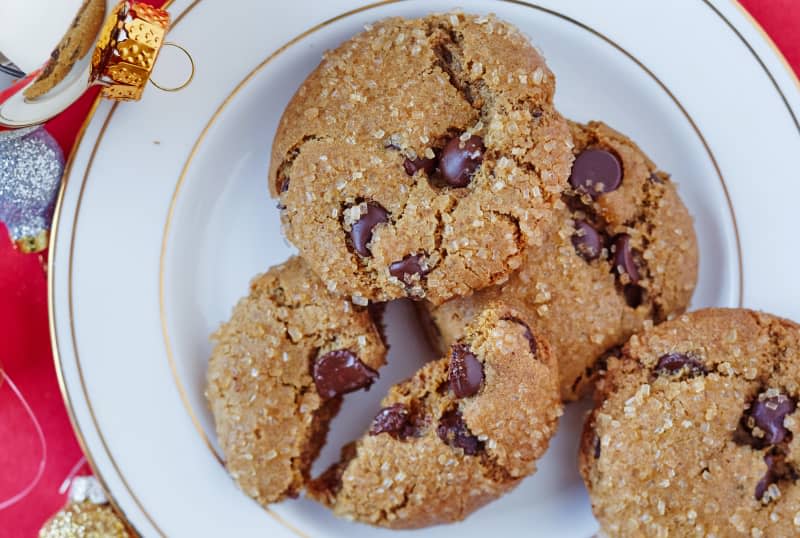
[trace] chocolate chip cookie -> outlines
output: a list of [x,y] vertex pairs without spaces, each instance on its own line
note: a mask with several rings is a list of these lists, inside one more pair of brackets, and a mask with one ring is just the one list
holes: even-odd
[[599,402],[585,424],[579,465],[592,499],[594,512],[608,536],[797,536],[800,532],[800,445],[797,403],[800,396],[800,325],[773,316],[742,309],[708,309],[685,315],[632,337],[622,350],[620,358],[612,358],[598,394]]
[[206,396],[214,416],[219,443],[224,454],[226,468],[242,490],[262,505],[297,495],[308,478],[310,467],[325,440],[329,422],[339,409],[343,394],[370,386],[385,360],[386,348],[368,310],[332,295],[298,256],[253,279],[249,295],[236,305],[231,318],[212,336],[216,343],[208,367]]
[[600,122],[591,122],[586,125],[571,123],[575,160],[562,201],[543,226],[544,237],[538,244],[528,247],[520,269],[505,283],[464,298],[458,298],[438,306],[428,304],[429,314],[443,344],[457,340],[466,324],[485,304],[500,299],[533,310],[536,328],[548,339],[559,362],[562,396],[567,401],[577,399],[592,386],[592,381],[607,355],[634,333],[650,322],[659,323],[684,310],[689,303],[697,278],[698,251],[692,221],[668,175],[658,170],[655,165],[629,138]]
[[75,18],[67,31],[51,54],[50,59],[32,85],[25,89],[24,94],[28,99],[34,99],[42,96],[64,79],[78,60],[84,57],[93,49],[105,15],[105,0],[84,0]]
[[461,520],[477,509],[515,487],[522,479],[536,471],[536,461],[546,449],[562,410],[558,392],[557,364],[546,342],[530,328],[523,313],[500,304],[488,306],[473,322],[462,339],[451,347],[449,355],[426,365],[410,379],[392,387],[368,431],[361,439],[343,448],[342,459],[309,485],[309,496],[332,508],[336,515],[378,526],[394,528],[415,528]]
[[285,234],[331,290],[364,305],[367,300],[384,301],[401,297],[426,298],[436,304],[504,280],[521,263],[523,247],[540,233],[539,228],[565,186],[573,158],[568,125],[552,106],[555,79],[538,52],[515,27],[491,17],[454,13],[411,20],[395,18],[378,22],[329,53],[299,89],[283,115],[273,144],[269,180],[272,195],[278,197]]

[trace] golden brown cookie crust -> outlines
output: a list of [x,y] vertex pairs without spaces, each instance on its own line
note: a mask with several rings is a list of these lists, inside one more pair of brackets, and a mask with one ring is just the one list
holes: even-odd
[[105,12],[105,0],[84,0],[77,14],[70,27],[52,53],[49,61],[34,83],[24,91],[25,98],[34,99],[43,95],[64,79],[77,61],[93,49],[100,29],[103,23]]
[[[556,81],[540,55],[517,29],[490,16],[447,14],[409,20],[396,18],[380,21],[325,55],[323,62],[304,82],[286,109],[273,143],[269,182],[272,195],[280,198],[285,233],[332,291],[355,297],[357,302],[413,296],[437,303],[499,282],[520,264],[523,245],[534,239],[564,185],[572,160],[567,124],[551,105]],[[483,138],[482,162],[466,188],[442,186],[436,172],[417,171],[412,177],[403,168],[407,159],[433,157],[450,140],[466,132]],[[351,237],[352,227],[373,204],[383,207],[387,219],[373,227],[368,255],[358,253]],[[420,256],[421,271],[407,277],[390,274],[390,266],[408,256]]]
[[[623,348],[621,358],[611,359],[606,377],[600,387],[597,406],[586,421],[580,456],[580,469],[591,495],[594,512],[608,536],[796,536],[800,531],[800,486],[797,481],[800,458],[796,404],[800,395],[800,325],[777,317],[742,309],[707,309],[684,315],[634,336]],[[765,423],[755,422],[753,416],[777,409],[779,400],[785,412]],[[773,458],[772,477],[768,477],[767,457]]]
[[[576,156],[588,148],[603,148],[618,155],[624,174],[619,189],[604,194],[592,202],[587,196],[588,208],[574,202],[575,193],[568,190],[564,200],[546,224],[543,241],[529,249],[520,269],[505,283],[464,298],[455,299],[437,307],[429,306],[431,317],[441,333],[443,343],[455,341],[474,314],[484,305],[499,298],[533,310],[536,326],[550,342],[560,367],[562,397],[567,401],[575,400],[587,392],[599,368],[594,368],[595,361],[606,352],[623,343],[634,333],[651,322],[660,322],[684,311],[690,300],[697,278],[698,251],[691,217],[679,197],[674,184],[629,138],[600,122],[591,122],[586,125],[571,123]],[[630,234],[642,278],[639,284],[645,291],[643,303],[634,309],[628,304],[620,280],[613,272],[613,255],[608,246],[597,259],[588,262],[578,254],[572,242],[576,220],[591,219],[597,222],[608,240],[622,233]]]
[[368,311],[330,293],[299,257],[293,257],[283,264],[272,268],[252,281],[249,296],[240,301],[229,320],[213,336],[215,346],[208,366],[206,395],[214,417],[219,442],[225,457],[226,468],[242,490],[263,505],[297,495],[309,477],[310,467],[325,440],[329,422],[339,409],[342,396],[322,397],[311,374],[314,361],[333,350],[351,350],[367,367],[377,371],[385,362],[386,347]]
[[[329,506],[338,516],[388,528],[415,528],[461,520],[477,509],[515,487],[522,478],[535,472],[537,460],[547,448],[562,410],[558,392],[557,365],[546,341],[530,331],[523,313],[500,304],[490,306],[477,317],[451,355],[428,364],[409,380],[394,386],[382,403],[383,410],[401,404],[408,412],[410,431],[401,430],[376,432],[377,417],[369,433],[343,451],[342,460],[309,485],[309,496]],[[482,381],[476,393],[458,398],[450,381],[458,346],[470,352],[482,365]],[[470,438],[468,444],[455,446],[443,440],[442,424],[448,424],[457,410]]]

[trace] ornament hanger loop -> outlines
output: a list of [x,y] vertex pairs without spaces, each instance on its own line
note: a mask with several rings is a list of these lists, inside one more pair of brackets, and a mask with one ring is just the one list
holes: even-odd
[[162,48],[170,46],[178,49],[183,52],[188,59],[190,64],[190,73],[187,79],[177,86],[171,88],[162,86],[150,78],[149,81],[152,85],[161,90],[167,92],[176,92],[181,90],[188,86],[192,81],[195,74],[195,63],[192,56],[186,48],[173,42],[164,42]]

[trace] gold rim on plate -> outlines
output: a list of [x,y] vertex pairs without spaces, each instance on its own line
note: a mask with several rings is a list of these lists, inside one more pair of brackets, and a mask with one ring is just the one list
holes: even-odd
[[[159,266],[159,303],[161,323],[167,357],[174,380],[182,402],[198,434],[215,459],[224,467],[224,460],[213,448],[212,444],[191,404],[185,387],[178,373],[166,319],[166,302],[164,297],[165,283],[165,258],[168,251],[168,240],[177,200],[192,162],[210,130],[227,107],[244,87],[275,58],[287,49],[305,37],[327,25],[351,15],[373,8],[402,1],[403,0],[384,0],[342,14],[313,27],[289,41],[263,60],[241,80],[221,103],[195,141],[179,176],[170,204],[163,232]],[[701,141],[713,165],[721,184],[730,212],[735,234],[739,272],[738,295],[738,305],[742,307],[743,293],[743,263],[737,223],[734,210],[724,178],[716,159],[707,141],[694,120],[683,105],[666,85],[643,63],[636,57],[611,39],[595,29],[572,18],[555,11],[520,0],[500,0],[505,2],[535,9],[567,21],[591,33],[609,44],[629,58],[657,83],[677,106]],[[296,533],[302,535],[301,531],[291,527],[286,527]]]
[[[88,445],[80,429],[65,380],[59,352],[59,345],[56,328],[54,303],[55,248],[65,189],[71,175],[72,166],[89,124],[93,119],[100,101],[99,95],[94,102],[78,133],[75,143],[70,153],[55,208],[49,247],[50,255],[48,262],[48,319],[51,336],[51,343],[58,381],[73,429],[90,466],[106,492],[113,506],[125,517],[124,512],[109,490],[89,450]],[[181,173],[172,198],[163,237],[160,265],[159,301],[166,349],[172,372],[182,400],[195,427],[210,449],[211,445],[191,407],[175,366],[165,321],[163,295],[163,272],[168,234],[174,207],[179,191],[192,160],[208,131],[224,109],[243,86],[274,58],[301,39],[330,24],[353,14],[384,5],[400,2],[404,0],[385,0],[346,12],[312,27],[283,45],[249,73],[226,98],[206,125],[194,145]],[[743,275],[741,246],[733,207],[723,178],[716,161],[698,127],[671,91],[638,59],[603,34],[576,20],[549,9],[520,0],[498,0],[540,10],[575,24],[607,42],[633,61],[657,82],[681,110],[702,141],[720,178],[730,209],[735,231],[739,266],[739,304],[743,296]],[[94,425],[106,452],[122,482],[141,511],[159,533],[164,534],[131,489],[111,454],[94,415],[80,366],[74,332],[72,312],[72,282],[71,273],[74,236],[82,195],[96,152],[116,107],[110,110],[98,135],[85,170],[73,221],[73,231],[70,248],[69,294],[71,334],[83,392]],[[784,93],[762,59],[735,26],[708,0],[701,0],[707,5],[724,21],[745,45],[761,66],[781,97],[800,134],[800,125]],[[799,88],[800,82],[785,58],[763,29],[736,0],[731,1],[763,36]],[[175,20],[174,27],[203,0],[194,0]],[[291,526],[273,511],[269,511],[277,521],[289,530],[300,536],[306,536]],[[165,9],[175,0],[167,0]],[[219,456],[211,449],[212,453],[219,461]]]
[[[179,193],[189,169],[208,132],[225,109],[241,90],[272,60],[296,42],[324,26],[347,16],[375,7],[399,2],[404,0],[385,0],[340,15],[306,31],[288,42],[262,61],[241,80],[216,110],[196,140],[182,169],[171,200],[163,233],[159,267],[159,300],[161,323],[168,360],[182,401],[189,414],[195,428],[200,434],[205,444],[220,464],[224,465],[223,459],[214,449],[190,403],[188,396],[177,370],[166,321],[166,305],[164,297],[164,276],[168,237]],[[739,274],[738,296],[740,308],[743,300],[743,264],[737,222],[727,186],[716,159],[704,136],[689,113],[666,85],[647,67],[641,61],[608,37],[583,23],[555,11],[528,3],[523,0],[498,0],[505,2],[530,7],[568,21],[586,30],[605,41],[621,52],[635,63],[659,85],[678,107],[702,142],[720,180],[732,219],[736,239]]]

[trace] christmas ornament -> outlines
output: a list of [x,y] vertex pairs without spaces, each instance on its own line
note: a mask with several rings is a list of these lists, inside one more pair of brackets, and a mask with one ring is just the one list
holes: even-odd
[[107,499],[97,480],[90,476],[82,476],[73,479],[70,490],[69,501],[66,507],[54,515],[42,528],[39,533],[39,538],[133,538],[125,524],[108,503]]
[[[40,124],[55,116],[77,100],[90,87],[96,85],[103,86],[101,94],[107,98],[119,101],[139,100],[148,81],[164,91],[176,91],[188,85],[194,76],[194,64],[190,54],[182,47],[164,41],[170,26],[170,14],[166,11],[135,0],[121,0],[109,13],[104,22],[105,0],[84,0],[79,12],[43,67],[26,72],[26,76],[4,90],[0,90],[0,131],[25,127]],[[161,50],[164,45],[172,45],[184,53],[190,61],[191,71],[186,81],[175,88],[164,88],[149,79]],[[24,34],[10,43],[18,46],[25,43]],[[28,50],[23,46],[19,51],[18,56]],[[8,52],[10,61],[16,60]]]
[[64,159],[60,148],[53,138],[40,126],[23,130],[9,131],[0,133],[0,222],[4,222],[15,245],[23,252],[39,252],[47,247],[52,214],[64,167]]

